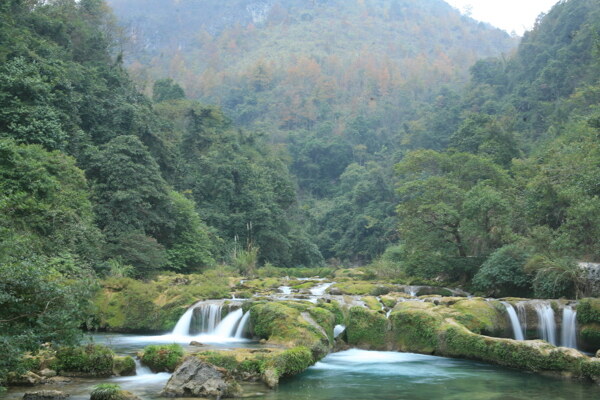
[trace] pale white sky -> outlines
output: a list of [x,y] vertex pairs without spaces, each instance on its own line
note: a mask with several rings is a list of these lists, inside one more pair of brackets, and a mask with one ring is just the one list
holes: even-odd
[[559,0],[445,0],[447,3],[464,12],[470,7],[471,13],[471,17],[477,20],[483,21],[505,30],[509,33],[513,31],[520,35],[526,30],[530,30],[533,26],[537,17],[540,13],[549,11]]

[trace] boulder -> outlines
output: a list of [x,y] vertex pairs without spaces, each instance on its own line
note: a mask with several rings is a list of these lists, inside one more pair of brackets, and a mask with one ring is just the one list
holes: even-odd
[[63,400],[71,396],[67,393],[59,391],[53,390],[41,390],[43,391],[28,392],[23,395],[23,400]]
[[196,347],[204,346],[204,344],[197,341],[191,341],[189,345],[192,346],[198,346]]
[[596,352],[595,356],[596,358],[600,358],[600,349]]
[[44,379],[43,377],[36,374],[30,371],[28,371],[22,375],[16,376],[13,375],[9,377],[9,384],[17,386],[34,386],[43,383]]
[[47,378],[54,377],[57,375],[57,372],[54,370],[47,368],[40,370],[40,375]]
[[212,397],[219,398],[236,397],[241,394],[241,389],[237,382],[233,379],[225,369],[217,367],[192,356],[187,358],[175,371],[167,383],[161,394],[162,396],[173,397]]

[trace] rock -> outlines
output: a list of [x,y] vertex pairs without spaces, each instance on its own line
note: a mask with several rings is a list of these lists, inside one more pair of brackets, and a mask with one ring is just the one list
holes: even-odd
[[120,376],[134,376],[136,373],[136,367],[135,362],[133,358],[129,356],[115,356],[113,359],[113,367],[112,369],[113,375]]
[[600,349],[596,352],[595,356],[596,358],[600,358]]
[[57,372],[54,370],[47,368],[40,370],[40,375],[47,378],[54,377],[57,375]]
[[262,379],[265,384],[270,388],[275,388],[278,384],[279,380],[279,376],[276,370],[272,368],[268,368],[270,369],[265,370],[262,376]]
[[71,395],[60,391],[52,390],[41,390],[43,391],[28,392],[23,395],[23,400],[62,400],[67,398]]
[[241,388],[225,369],[218,368],[195,357],[188,357],[175,371],[167,383],[161,394],[162,396],[173,397],[214,397],[219,398],[236,397],[241,394]]
[[204,344],[197,341],[191,341],[189,345],[192,346],[204,346]]
[[259,344],[266,344],[267,342],[267,340],[265,339],[261,339],[259,342]]
[[21,386],[33,386],[41,384],[43,382],[44,378],[30,371],[29,371],[24,374],[17,377],[10,378],[10,383],[14,385]]
[[45,383],[50,384],[64,384],[72,382],[72,378],[70,378],[62,376],[54,376],[56,377],[51,377],[46,380]]

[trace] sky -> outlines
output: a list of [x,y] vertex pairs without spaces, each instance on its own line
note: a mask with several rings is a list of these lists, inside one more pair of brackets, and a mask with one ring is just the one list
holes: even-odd
[[551,7],[560,0],[444,0],[464,13],[470,9],[470,16],[475,19],[489,23],[510,33],[514,31],[518,35],[522,35],[525,30],[530,30],[533,26],[537,17],[540,13],[549,11]]

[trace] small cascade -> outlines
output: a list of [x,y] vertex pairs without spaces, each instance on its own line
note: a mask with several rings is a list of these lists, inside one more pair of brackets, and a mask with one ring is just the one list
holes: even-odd
[[247,330],[247,325],[250,315],[250,311],[247,311],[243,316],[239,323],[234,336],[237,339],[242,339]]
[[527,339],[527,311],[525,307],[525,303],[521,302],[520,302],[516,304],[517,309],[517,313],[521,328],[524,335],[525,339]]
[[138,358],[135,358],[134,361],[135,361],[136,371],[136,376],[142,376],[153,375],[153,372],[147,367],[142,364]]
[[344,325],[336,325],[334,328],[334,338],[336,338],[344,332],[346,328]]
[[506,308],[509,317],[511,322],[512,327],[515,340],[521,340],[519,341],[525,340],[523,331],[518,317],[516,312],[514,308],[510,303],[506,302],[501,302]]
[[577,341],[576,318],[576,311],[570,306],[565,306],[563,309],[561,331],[561,346],[566,347],[573,348],[577,349]]
[[419,286],[405,286],[404,290],[406,294],[408,294],[413,297],[416,297],[418,292],[420,288]]
[[190,327],[192,322],[194,311],[198,303],[190,307],[182,316],[178,321],[171,334],[171,335],[176,336],[188,336],[190,331]]
[[278,288],[281,293],[285,295],[288,295],[292,293],[291,287],[287,286],[282,286]]
[[327,282],[329,283],[324,283],[320,285],[314,287],[310,289],[310,293],[314,296],[320,296],[324,295],[326,290],[335,283],[333,282]]
[[214,331],[221,321],[222,315],[222,304],[203,304],[198,306],[196,305],[189,332],[186,334],[210,333]]
[[241,308],[236,310],[229,313],[218,325],[214,330],[214,332],[207,332],[212,336],[223,339],[230,338],[234,338],[235,336],[236,330],[243,316],[243,312]]
[[556,327],[554,311],[550,304],[541,302],[534,305],[538,318],[538,330],[540,338],[554,345],[557,345],[556,334]]

